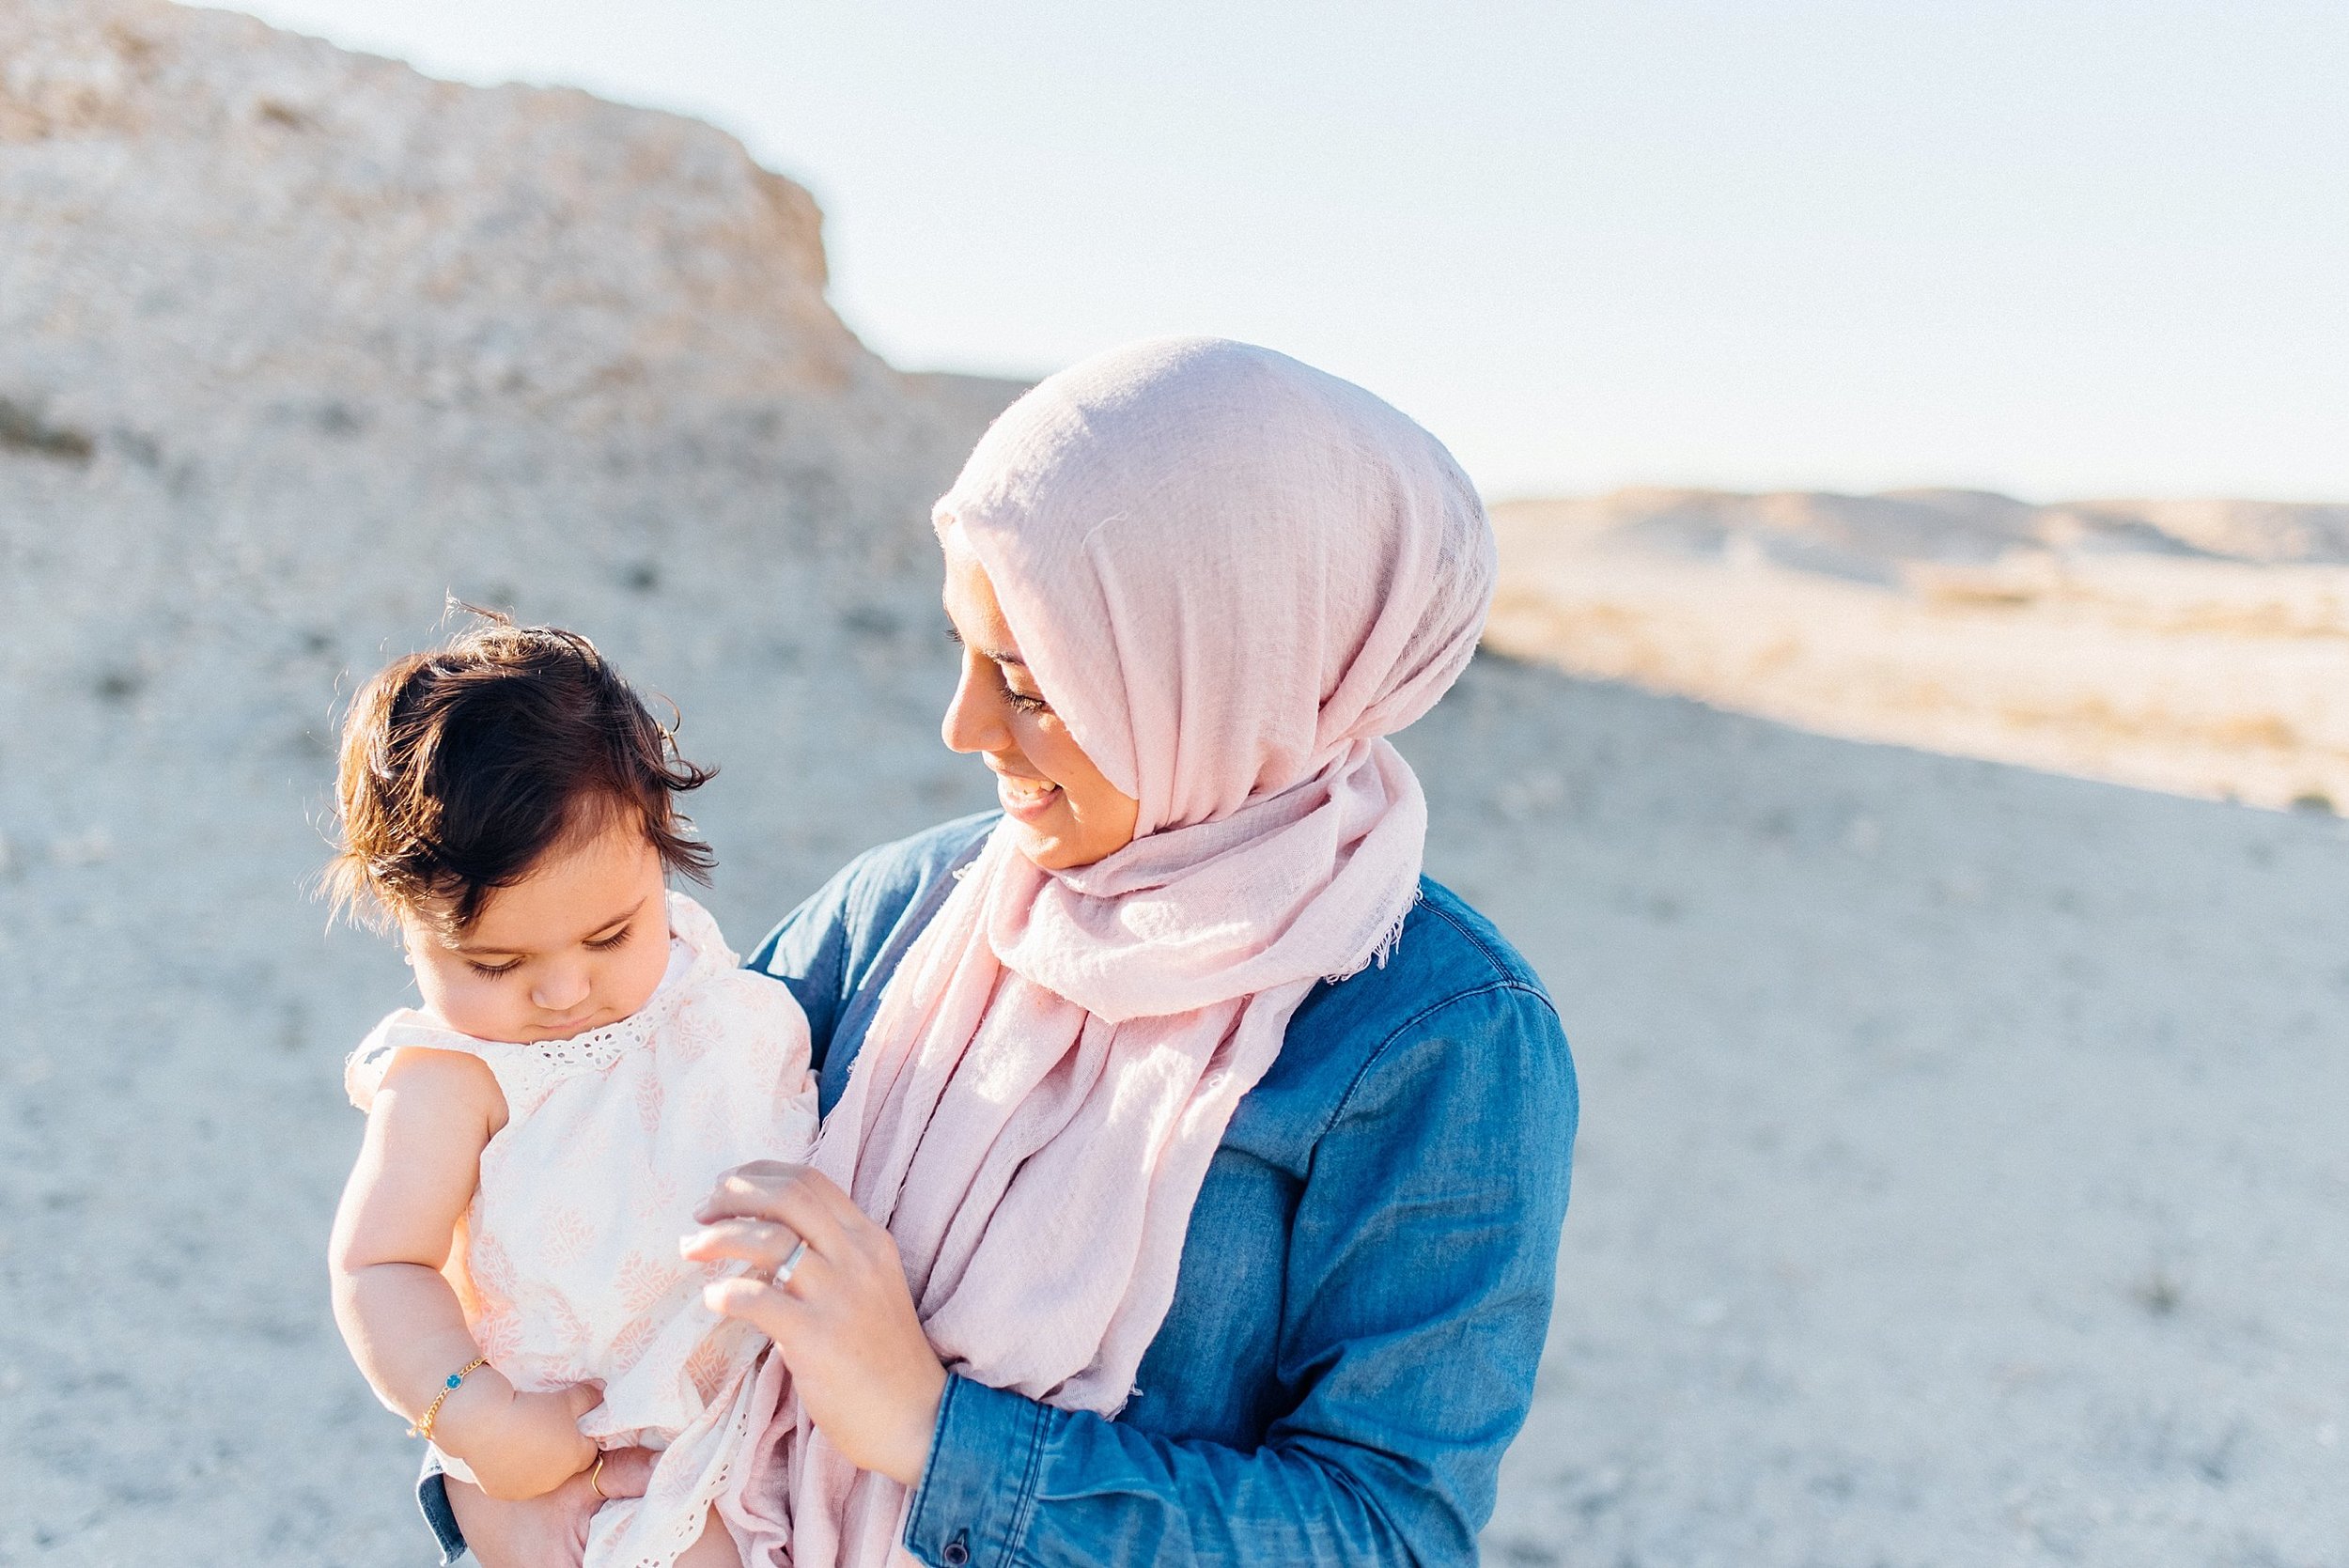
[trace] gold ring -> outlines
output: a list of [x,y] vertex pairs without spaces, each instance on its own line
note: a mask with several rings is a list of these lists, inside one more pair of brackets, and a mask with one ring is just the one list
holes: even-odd
[[611,1500],[608,1496],[602,1492],[599,1483],[600,1472],[605,1462],[605,1455],[599,1452],[597,1460],[590,1472],[590,1485],[598,1497],[605,1500]]

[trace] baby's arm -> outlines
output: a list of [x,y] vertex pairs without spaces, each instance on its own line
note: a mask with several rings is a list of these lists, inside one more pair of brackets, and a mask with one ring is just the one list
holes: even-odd
[[[503,1097],[486,1064],[462,1053],[413,1048],[397,1052],[372,1100],[364,1145],[338,1208],[330,1252],[335,1317],[360,1369],[386,1404],[416,1421],[443,1391],[446,1379],[480,1356],[454,1291],[440,1271],[475,1189],[480,1152],[506,1119]],[[551,1490],[595,1460],[596,1446],[578,1431],[577,1419],[599,1401],[592,1388],[579,1387],[554,1393],[520,1393],[491,1366],[475,1370],[441,1404],[431,1433],[437,1447],[471,1467],[484,1491],[497,1498],[527,1498]]]

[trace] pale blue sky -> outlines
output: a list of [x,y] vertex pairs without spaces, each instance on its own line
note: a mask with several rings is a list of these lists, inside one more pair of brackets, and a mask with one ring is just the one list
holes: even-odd
[[815,193],[826,210],[837,307],[863,338],[900,365],[1034,374],[1134,335],[1200,330],[1264,341],[1364,382],[1433,427],[1492,495],[1579,491],[1633,482],[1858,489],[1947,482],[2030,495],[2218,493],[2349,500],[2349,4],[1898,0],[1879,4],[1317,0],[950,4],[911,0],[257,0],[235,8],[466,80],[561,82],[711,118]]

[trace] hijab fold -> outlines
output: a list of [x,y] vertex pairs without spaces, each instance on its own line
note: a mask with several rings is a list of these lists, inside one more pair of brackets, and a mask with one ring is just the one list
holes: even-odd
[[[1432,435],[1363,390],[1264,349],[1215,339],[1164,339],[1109,352],[1045,380],[998,418],[934,514],[975,551],[1036,684],[1103,775],[1141,802],[1136,839],[1100,862],[1053,873],[1026,861],[1010,822],[1000,825],[893,976],[814,1160],[895,1238],[925,1332],[951,1371],[1071,1410],[1116,1415],[1172,1300],[1190,1209],[1236,1107],[1276,1057],[1291,1016],[1315,985],[1381,959],[1418,893],[1427,813],[1418,780],[1386,737],[1429,708],[1472,656],[1496,575],[1491,531],[1472,487]],[[904,1488],[851,1466],[793,1405],[775,1451],[788,1492],[797,1568],[873,1568],[903,1562]]]

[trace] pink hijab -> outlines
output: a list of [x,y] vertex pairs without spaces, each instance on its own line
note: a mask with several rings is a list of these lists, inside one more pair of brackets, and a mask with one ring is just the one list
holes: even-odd
[[[1171,1301],[1191,1206],[1237,1103],[1272,1063],[1292,1014],[1317,981],[1361,970],[1395,941],[1421,877],[1426,807],[1415,775],[1386,738],[1432,706],[1472,655],[1496,576],[1492,531],[1471,485],[1431,434],[1360,388],[1264,349],[1213,339],[1163,339],[1111,351],[1045,380],[998,419],[934,513],[941,528],[958,523],[983,564],[1037,685],[1104,775],[1141,802],[1136,840],[1093,866],[1048,874],[997,831],[894,975],[814,1160],[896,1239],[926,1332],[950,1370],[1069,1409],[1116,1414]],[[801,1415],[785,1442],[799,1568],[867,1568],[899,1560],[904,1489],[849,1465]]]

